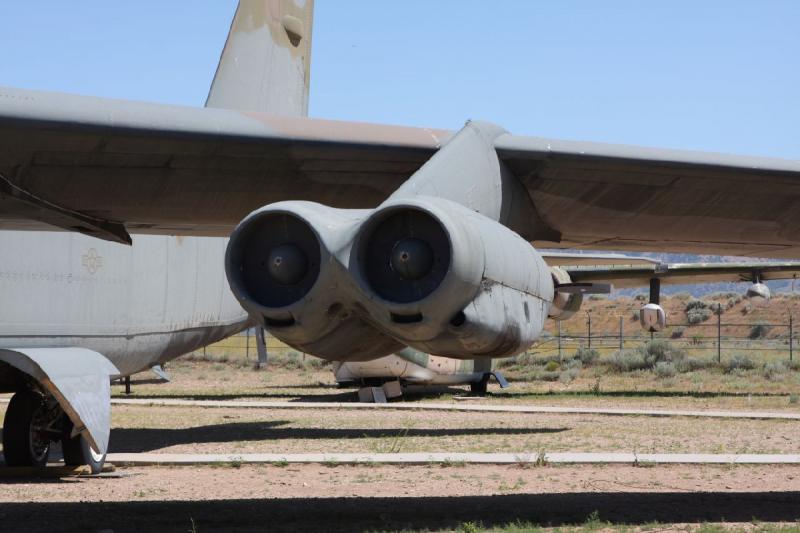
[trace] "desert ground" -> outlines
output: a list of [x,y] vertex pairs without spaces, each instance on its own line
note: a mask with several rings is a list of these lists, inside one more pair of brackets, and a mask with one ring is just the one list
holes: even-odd
[[[560,465],[550,464],[480,465],[461,464],[400,466],[383,464],[242,464],[234,462],[217,466],[131,467],[119,465],[104,477],[84,477],[59,473],[41,477],[5,474],[0,477],[0,531],[432,531],[625,530],[637,531],[700,530],[795,531],[800,517],[800,466],[688,465]],[[173,407],[116,404],[112,411],[111,452],[190,453],[288,453],[501,452],[622,451],[642,453],[800,453],[800,425],[798,421],[637,416],[362,410]],[[674,359],[675,372],[664,372],[655,367],[623,371],[606,356],[579,365],[571,354],[554,368],[552,356],[532,353],[500,365],[514,384],[504,391],[493,384],[485,397],[469,400],[468,404],[516,404],[558,406],[631,407],[646,409],[735,410],[800,413],[800,371],[788,364],[776,369],[755,358],[752,368],[686,365]],[[356,401],[356,390],[337,388],[329,366],[291,352],[274,352],[266,369],[254,370],[254,356],[213,349],[168,364],[172,382],[163,384],[147,373],[134,378],[130,397],[120,383],[111,387],[114,397],[298,402]],[[467,386],[410,391],[404,399],[414,402],[465,403],[457,398],[470,395]]]

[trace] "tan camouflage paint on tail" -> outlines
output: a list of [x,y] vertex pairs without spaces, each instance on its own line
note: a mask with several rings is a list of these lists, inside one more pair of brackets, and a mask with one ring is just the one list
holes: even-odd
[[211,107],[264,112],[278,115],[295,116],[307,116],[310,72],[313,0],[240,0],[206,103],[206,107]]

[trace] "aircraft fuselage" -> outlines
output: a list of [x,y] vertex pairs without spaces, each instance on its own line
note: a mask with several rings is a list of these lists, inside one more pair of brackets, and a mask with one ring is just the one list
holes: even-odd
[[73,233],[53,232],[2,231],[0,235],[0,290],[6,305],[0,306],[0,348],[83,347],[102,353],[125,375],[140,371],[221,339],[242,330],[247,325],[247,316],[230,292],[224,273],[223,260],[227,238],[134,235],[134,246],[125,246]]

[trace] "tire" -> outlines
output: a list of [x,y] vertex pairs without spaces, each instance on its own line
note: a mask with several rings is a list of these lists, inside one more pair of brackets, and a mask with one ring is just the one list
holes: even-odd
[[106,458],[106,454],[97,454],[91,447],[87,439],[82,435],[78,435],[74,437],[70,437],[73,426],[72,422],[65,416],[64,432],[61,440],[62,448],[65,464],[69,466],[78,466],[85,465],[89,466],[92,474],[99,474],[102,470]]
[[34,466],[38,467],[47,465],[51,444],[50,437],[35,430],[34,425],[36,416],[41,414],[45,407],[44,398],[41,394],[26,389],[13,395],[8,405],[3,425],[3,453],[6,465],[12,467]]
[[488,388],[489,376],[487,375],[477,382],[470,383],[470,391],[475,394],[484,395],[487,393]]

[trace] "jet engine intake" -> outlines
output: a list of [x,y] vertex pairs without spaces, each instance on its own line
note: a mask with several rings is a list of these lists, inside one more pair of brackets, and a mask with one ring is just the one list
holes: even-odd
[[458,358],[511,355],[527,349],[540,335],[553,296],[553,282],[547,266],[532,245],[501,224],[454,202],[439,198],[418,197],[386,203],[373,213],[362,225],[353,243],[350,265],[354,278],[368,298],[365,304],[371,320],[401,342],[424,352]]
[[370,325],[360,313],[355,313],[351,305],[353,285],[349,274],[337,256],[347,252],[352,234],[367,212],[354,210],[340,210],[314,203],[297,201],[272,204],[252,213],[239,224],[232,234],[226,252],[226,274],[232,291],[252,319],[285,343],[301,351],[328,359],[357,361],[379,357],[398,351],[403,345]]

